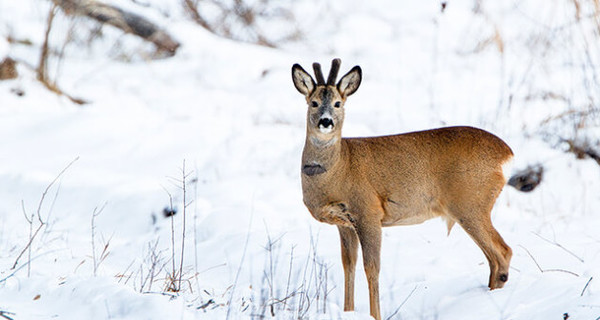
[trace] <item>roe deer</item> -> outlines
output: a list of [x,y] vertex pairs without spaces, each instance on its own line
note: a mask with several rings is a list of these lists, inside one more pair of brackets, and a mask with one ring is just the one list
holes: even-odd
[[379,303],[379,284],[381,228],[388,226],[418,224],[435,217],[442,217],[447,221],[448,233],[456,222],[470,235],[486,256],[490,268],[489,289],[501,288],[508,279],[509,267],[512,251],[492,225],[490,214],[495,201],[506,182],[502,167],[514,156],[511,149],[499,138],[483,130],[470,127],[450,127],[395,135],[363,138],[341,138],[345,100],[359,88],[362,76],[361,67],[355,66],[335,84],[341,60],[335,58],[326,83],[318,63],[313,64],[316,81],[297,63],[292,68],[293,82],[297,90],[305,96],[308,104],[306,138],[302,159],[302,178],[303,201],[315,219],[338,226],[341,242],[341,255],[344,272],[344,311],[354,310],[354,282],[358,243],[361,245],[370,298],[370,314],[376,319],[381,319]]

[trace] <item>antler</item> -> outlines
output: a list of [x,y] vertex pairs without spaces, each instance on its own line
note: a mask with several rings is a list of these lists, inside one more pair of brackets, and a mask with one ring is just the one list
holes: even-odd
[[315,74],[315,76],[317,81],[317,85],[325,85],[325,83],[321,68],[320,64],[315,62],[314,64],[313,62],[313,67]]
[[342,61],[338,58],[332,60],[332,67],[331,67],[327,82],[327,85],[331,85],[334,86],[339,70],[341,62]]

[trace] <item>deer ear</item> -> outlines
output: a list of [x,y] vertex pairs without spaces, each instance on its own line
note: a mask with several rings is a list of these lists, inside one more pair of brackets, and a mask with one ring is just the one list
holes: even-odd
[[307,96],[312,93],[315,87],[315,83],[312,77],[298,64],[294,64],[292,68],[292,79],[295,86],[298,91],[304,95]]
[[346,74],[341,78],[337,85],[338,89],[343,96],[347,97],[354,93],[359,87],[362,79],[362,72],[360,66],[355,66]]

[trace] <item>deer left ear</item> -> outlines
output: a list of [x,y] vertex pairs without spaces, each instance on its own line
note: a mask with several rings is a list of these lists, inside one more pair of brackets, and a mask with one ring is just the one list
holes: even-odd
[[292,68],[292,76],[293,82],[297,90],[304,95],[307,96],[311,94],[315,87],[315,83],[312,77],[298,64],[294,64]]
[[347,97],[354,93],[359,87],[362,79],[362,72],[360,66],[355,66],[346,74],[341,78],[337,85],[338,91],[345,97]]

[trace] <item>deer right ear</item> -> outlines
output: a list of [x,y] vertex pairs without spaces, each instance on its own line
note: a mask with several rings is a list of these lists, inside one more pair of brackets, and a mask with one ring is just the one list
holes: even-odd
[[297,90],[304,95],[307,96],[311,94],[315,87],[315,83],[312,77],[298,64],[294,64],[292,68],[292,76],[293,82]]
[[356,91],[360,85],[362,78],[362,72],[360,66],[355,66],[346,74],[341,78],[337,85],[339,91],[344,97],[348,97]]

